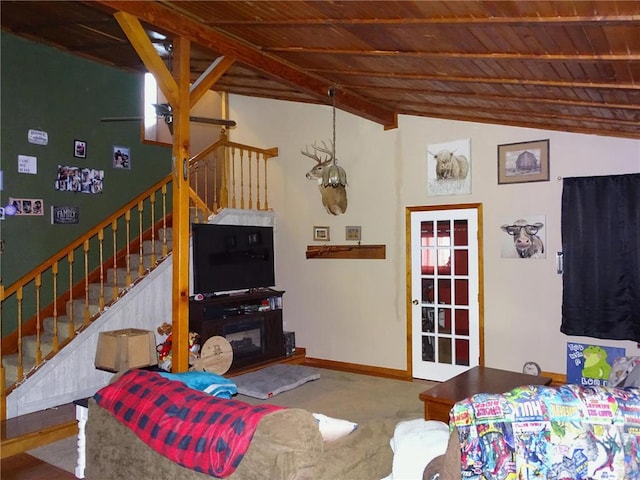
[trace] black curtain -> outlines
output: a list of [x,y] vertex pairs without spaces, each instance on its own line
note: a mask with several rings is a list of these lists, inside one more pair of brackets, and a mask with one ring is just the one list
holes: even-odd
[[562,318],[561,331],[567,335],[584,336],[607,339],[640,341],[640,174],[596,177],[565,178],[563,184],[561,222],[563,256],[564,260]]

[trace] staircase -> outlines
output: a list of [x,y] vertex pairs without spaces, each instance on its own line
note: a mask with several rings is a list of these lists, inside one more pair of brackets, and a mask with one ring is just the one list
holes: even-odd
[[[168,252],[172,251],[172,229],[168,227],[159,230],[159,240],[146,240],[142,242],[142,255],[132,255],[129,267],[105,268],[104,282],[97,281],[87,282],[85,298],[65,301],[65,314],[54,317],[43,318],[40,335],[35,334],[22,336],[22,365],[25,379],[40,363],[37,358],[50,359],[61,348],[70,342],[85,327],[84,323],[77,320],[87,314],[91,322],[105,310],[109,308],[132,288],[139,280],[145,276],[163,259],[162,252],[165,245]],[[2,356],[5,369],[6,385],[11,389],[18,381],[19,353],[13,353]]]

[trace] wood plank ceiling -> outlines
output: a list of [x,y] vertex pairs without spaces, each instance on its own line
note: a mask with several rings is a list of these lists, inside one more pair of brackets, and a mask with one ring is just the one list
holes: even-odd
[[232,58],[234,63],[211,88],[229,93],[293,101],[331,104],[327,91],[335,86],[337,107],[391,128],[396,127],[398,114],[635,138],[640,138],[640,1],[629,1],[135,1],[49,2],[51,1],[0,1],[2,30],[128,70],[146,71],[112,14],[122,10],[139,18],[159,54],[170,65],[172,39],[179,35],[192,41],[190,66],[193,81],[219,57]]

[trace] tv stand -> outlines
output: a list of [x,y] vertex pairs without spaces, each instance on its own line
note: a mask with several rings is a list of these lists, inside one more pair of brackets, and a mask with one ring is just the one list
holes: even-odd
[[231,372],[263,362],[286,357],[286,352],[282,316],[282,297],[285,292],[271,289],[257,289],[248,292],[228,294],[224,296],[208,296],[200,300],[190,299],[189,308],[189,330],[199,334],[198,344],[203,345],[211,336],[223,336],[231,343],[233,351],[233,361],[229,370]]

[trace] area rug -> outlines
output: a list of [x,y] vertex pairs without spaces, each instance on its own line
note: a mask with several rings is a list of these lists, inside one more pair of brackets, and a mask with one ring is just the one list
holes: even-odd
[[310,381],[319,379],[320,375],[316,369],[299,365],[277,364],[259,370],[234,377],[232,379],[237,386],[238,392],[240,394],[260,399],[269,399],[283,392],[293,389]]

